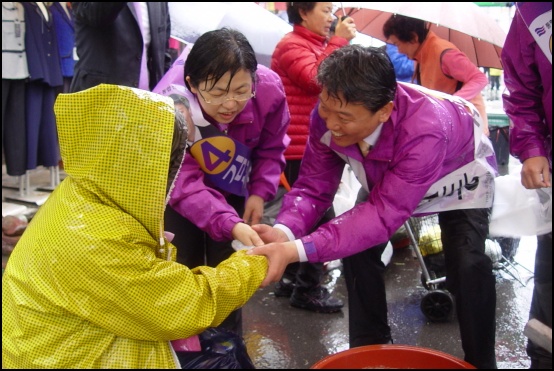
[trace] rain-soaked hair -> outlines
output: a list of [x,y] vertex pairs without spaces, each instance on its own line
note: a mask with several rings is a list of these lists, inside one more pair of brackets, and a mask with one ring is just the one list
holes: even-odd
[[184,156],[186,148],[188,134],[186,120],[184,116],[179,109],[175,108],[174,131],[171,150],[169,168],[169,172],[166,190],[168,194],[172,184],[177,174]]
[[398,15],[392,15],[385,23],[383,26],[383,34],[388,39],[392,34],[401,41],[408,42],[412,41],[414,32],[418,37],[418,42],[421,43],[425,40],[429,31],[425,21],[419,19]]
[[373,113],[375,112],[394,99],[397,85],[393,66],[386,52],[381,48],[363,46],[355,44],[342,47],[331,53],[319,66],[317,77],[318,84],[327,90],[329,96],[341,100],[341,96],[347,101],[343,104],[351,103],[360,104]]
[[[197,39],[192,48],[186,60],[184,68],[184,77],[190,77],[190,82],[194,87],[198,87],[203,82],[207,82],[212,79],[212,85],[207,87],[210,91],[225,73],[230,72],[231,76],[231,81],[237,72],[243,69],[249,71],[254,83],[257,69],[257,62],[254,50],[244,35],[239,31],[225,27],[220,29],[206,32]],[[188,89],[192,89],[185,78],[185,83]]]
[[305,12],[309,12],[315,8],[317,2],[287,2],[286,5],[287,10],[287,14],[289,22],[293,24],[298,25],[302,23],[302,19],[300,14],[300,10],[303,10]]

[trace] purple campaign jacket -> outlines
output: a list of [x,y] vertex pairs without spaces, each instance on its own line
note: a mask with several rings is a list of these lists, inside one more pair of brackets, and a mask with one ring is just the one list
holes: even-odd
[[[247,188],[249,195],[258,195],[266,201],[272,200],[276,193],[281,173],[284,169],[285,164],[284,151],[290,140],[286,133],[290,120],[290,116],[283,86],[280,77],[274,72],[262,65],[258,65],[256,74],[257,78],[255,85],[256,97],[251,99],[241,113],[228,126],[227,135],[252,149],[251,157],[252,167]],[[225,201],[225,195],[205,183],[204,174],[194,157],[188,154],[183,162],[172,191],[169,205],[199,228],[207,233],[215,240],[232,240],[231,230],[243,218]]]
[[551,171],[552,169],[552,65],[538,45],[520,15],[519,10],[523,12],[536,10],[534,16],[539,15],[537,7],[546,6],[552,7],[552,3],[537,3],[527,2],[519,5],[515,15],[502,52],[502,62],[504,70],[504,81],[510,95],[503,95],[504,110],[514,124],[510,126],[510,153],[522,162],[531,157],[543,156],[549,159]]
[[[309,262],[324,262],[349,256],[388,240],[411,215],[430,187],[439,179],[474,159],[473,117],[462,105],[435,98],[425,94],[412,85],[399,83],[391,116],[383,125],[380,137],[364,160],[356,144],[346,147],[336,146],[332,141],[329,147],[320,140],[328,130],[317,112],[317,105],[312,113],[309,140],[303,160],[300,175],[292,190],[285,195],[282,210],[274,223],[286,225],[297,238],[301,237]],[[370,194],[367,200],[322,226],[309,235],[305,235],[332,203],[343,173],[344,165],[353,161],[362,161]],[[339,154],[348,156],[346,162]]]

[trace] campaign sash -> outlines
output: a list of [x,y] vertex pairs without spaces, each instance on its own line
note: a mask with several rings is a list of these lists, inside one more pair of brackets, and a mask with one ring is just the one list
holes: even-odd
[[547,58],[552,63],[552,2],[525,2],[523,3],[517,3],[517,8],[522,18],[536,42]]
[[[479,113],[474,105],[462,98],[414,85],[418,89],[431,96],[444,100],[448,100],[466,106],[473,116],[474,131],[474,160],[448,174],[434,183],[430,188],[415,210],[414,215],[461,209],[483,208],[492,207],[494,192],[494,179],[497,175],[497,171],[489,162],[488,157],[494,162],[494,152],[491,141],[483,132],[483,123]],[[335,152],[342,158],[349,163],[354,173],[364,189],[369,192],[365,171],[362,163],[341,153]],[[329,131],[320,139],[325,145],[330,145],[331,136]]]
[[491,141],[483,132],[483,121],[478,111],[473,104],[460,97],[447,94],[421,87],[417,87],[430,95],[464,105],[469,110],[473,117],[474,149],[474,160],[446,175],[432,185],[415,210],[414,215],[461,209],[488,208],[492,206],[494,197],[494,179],[498,174],[497,170],[492,166],[488,159],[496,163],[494,150]]
[[213,185],[227,192],[240,196],[247,196],[247,185],[249,181],[249,175],[252,167],[251,158],[251,149],[245,145],[228,136],[217,127],[208,122],[204,117],[196,96],[187,90],[184,94],[190,103],[190,113],[195,126],[195,130],[194,141],[190,147],[190,152]]
[[250,149],[241,143],[225,135],[217,135],[197,140],[190,148],[191,154],[197,161],[208,179],[219,188],[230,193],[241,196],[247,196],[247,186],[251,169]]

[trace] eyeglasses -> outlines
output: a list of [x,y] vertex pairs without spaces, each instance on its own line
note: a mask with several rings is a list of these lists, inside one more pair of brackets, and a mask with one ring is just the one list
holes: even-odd
[[[239,94],[231,97],[225,95],[218,97],[209,97],[209,99],[206,99],[202,94],[199,89],[199,91],[198,91],[200,95],[205,102],[205,103],[213,105],[220,105],[228,101],[233,100],[237,102],[242,102],[247,101],[256,96],[255,92]],[[210,93],[205,93],[208,94]]]

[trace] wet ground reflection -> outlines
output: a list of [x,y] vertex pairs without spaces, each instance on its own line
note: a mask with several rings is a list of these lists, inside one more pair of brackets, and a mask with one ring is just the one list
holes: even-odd
[[[348,309],[346,305],[342,312],[331,314],[320,314],[291,307],[286,298],[278,298],[273,295],[273,286],[259,290],[244,308],[244,335],[250,355],[258,369],[306,369],[325,356],[348,349]],[[395,250],[386,272],[389,319],[395,343],[419,346],[435,349],[463,358],[455,312],[448,321],[441,323],[429,322],[420,310],[421,299],[429,292],[421,285],[421,268],[409,248]],[[522,333],[527,320],[533,285],[532,275],[526,268],[533,270],[536,245],[536,237],[523,237],[514,260],[519,263],[511,274],[505,270],[497,270],[497,359],[499,368],[511,369],[528,368],[530,363],[525,352],[526,337]],[[338,268],[329,273],[327,282],[335,295],[347,302],[346,286]]]

